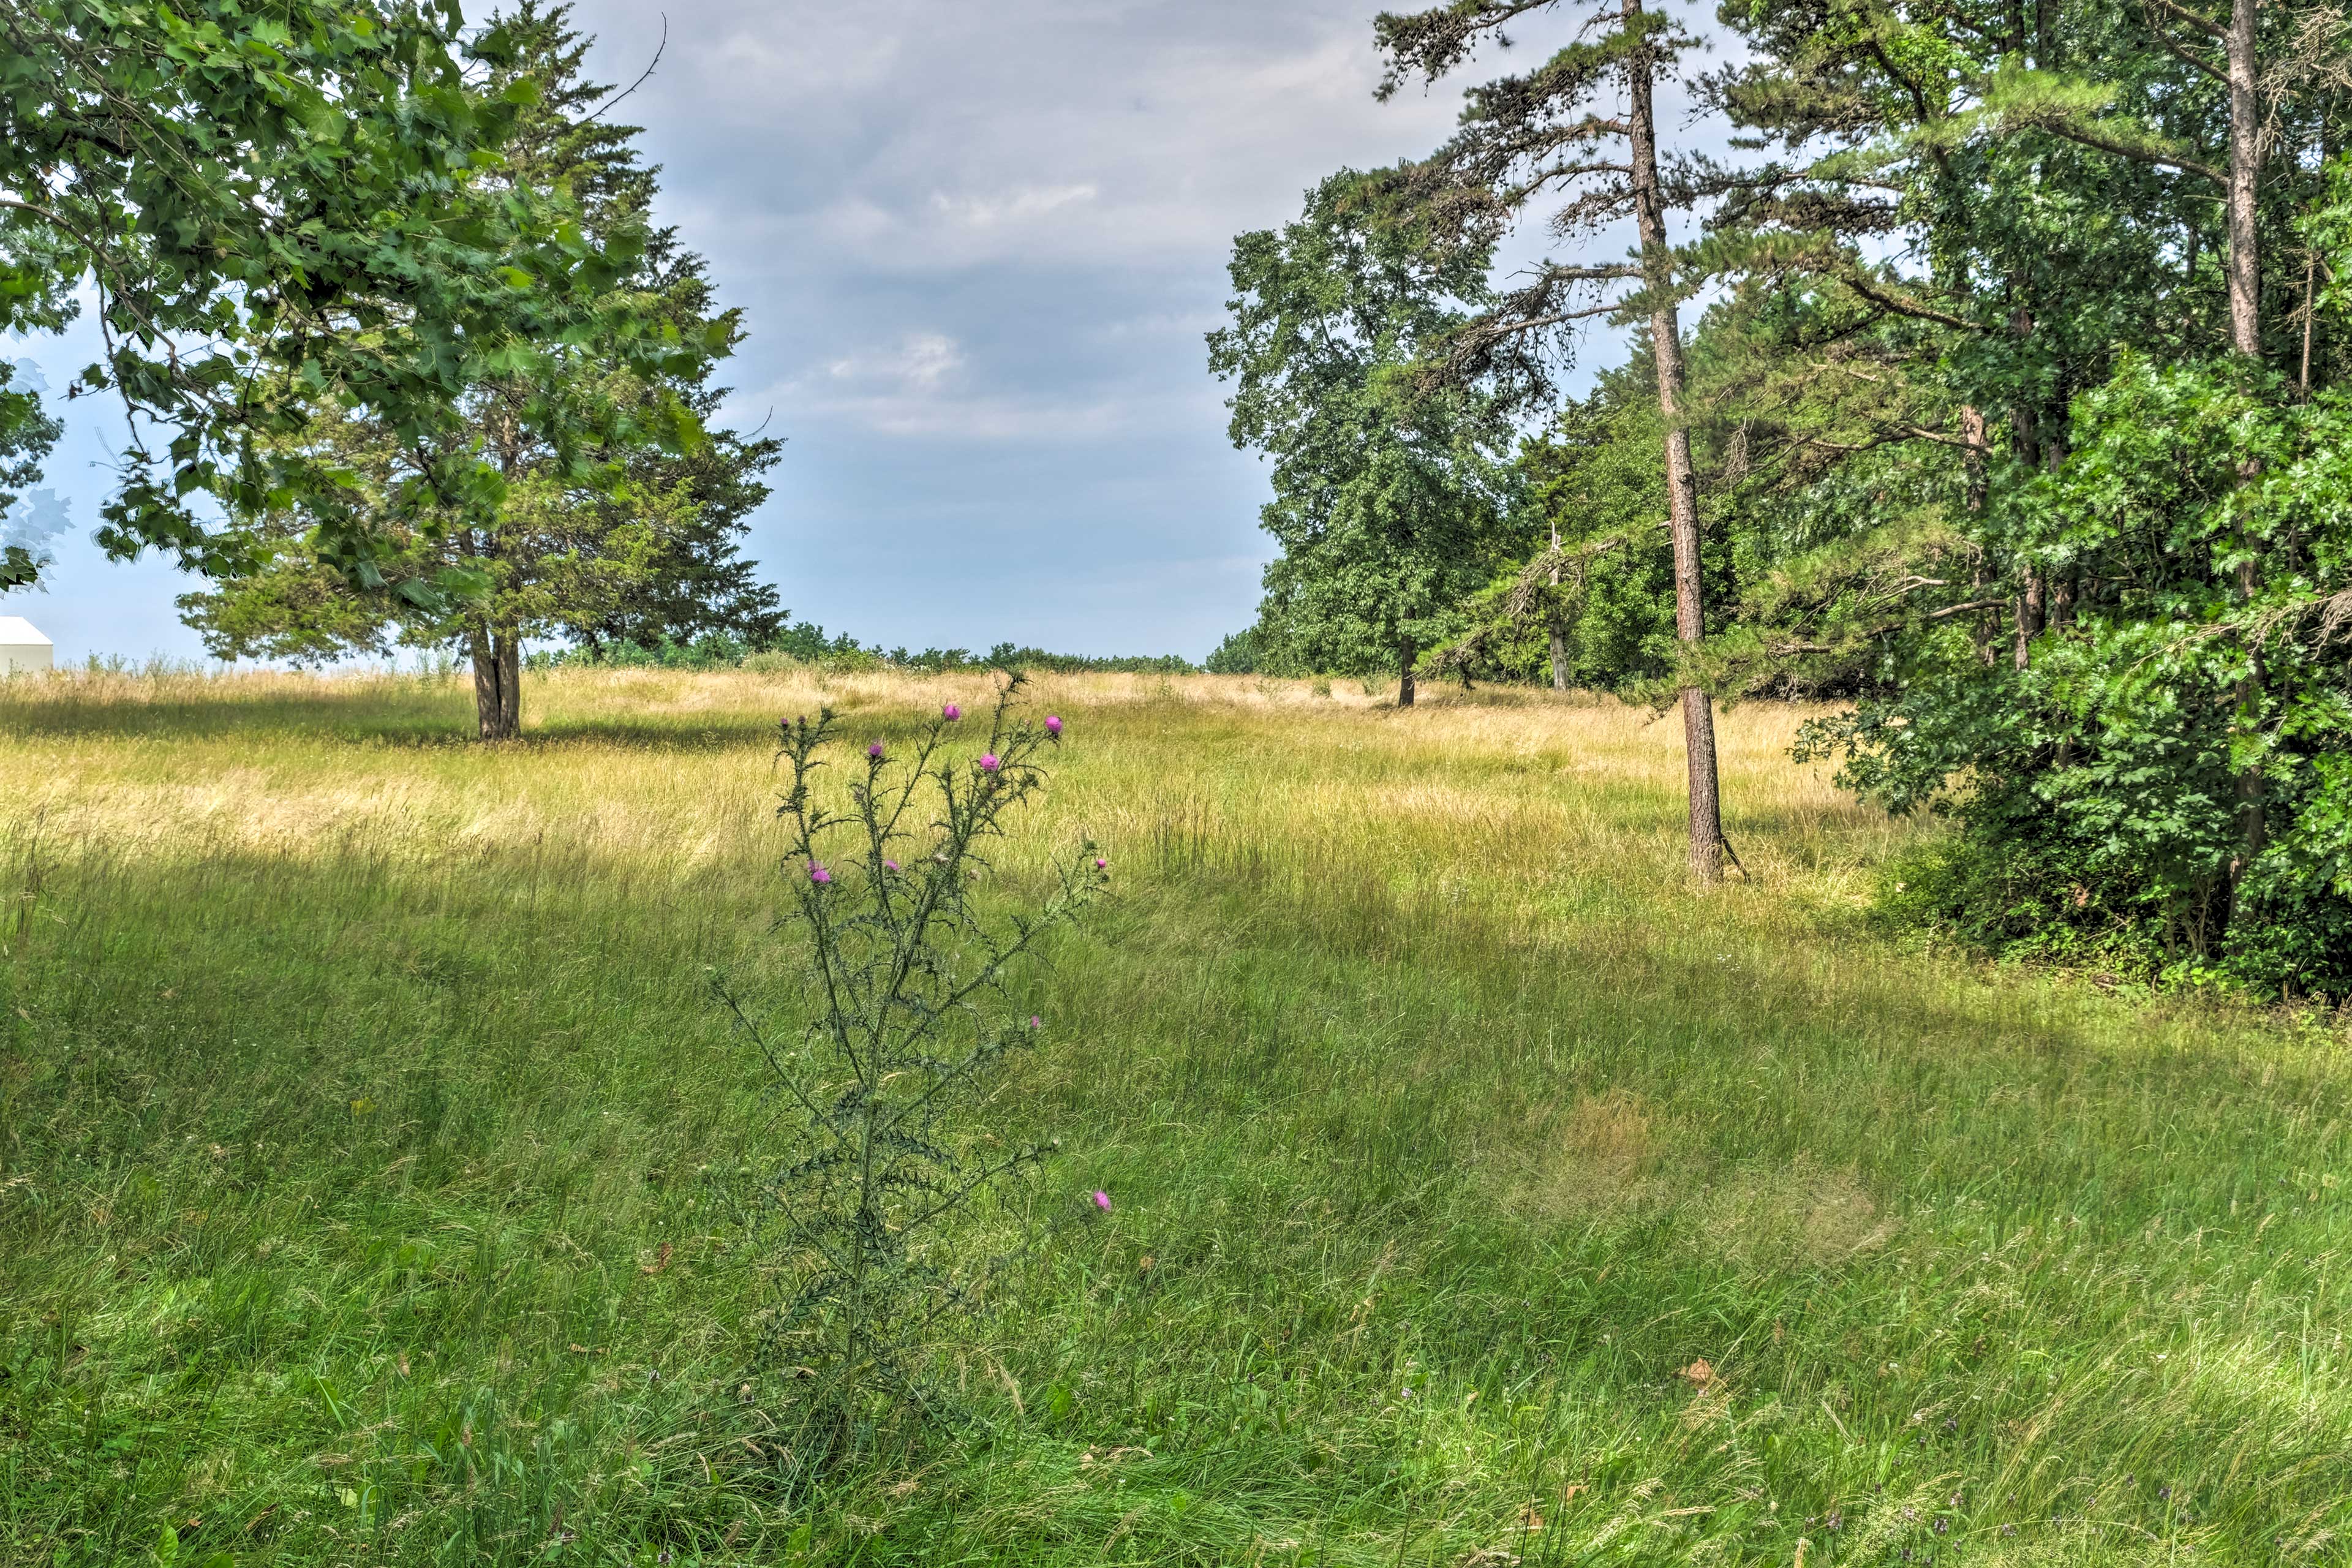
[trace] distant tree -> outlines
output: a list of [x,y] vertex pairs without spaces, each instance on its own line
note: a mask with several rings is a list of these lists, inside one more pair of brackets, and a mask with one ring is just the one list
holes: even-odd
[[1230,433],[1234,444],[1272,457],[1274,497],[1260,516],[1283,550],[1265,573],[1266,607],[1260,625],[1281,626],[1280,647],[1261,636],[1254,663],[1358,672],[1386,667],[1399,672],[1401,706],[1413,703],[1417,658],[1455,629],[1463,599],[1487,576],[1489,549],[1507,500],[1509,426],[1496,399],[1471,385],[1426,386],[1412,368],[1485,298],[1486,254],[1462,248],[1439,255],[1384,210],[1377,179],[1343,170],[1311,192],[1303,217],[1282,229],[1241,235],[1231,260],[1233,323],[1208,335],[1212,371],[1234,384]]
[[1260,650],[1260,628],[1255,625],[1226,636],[1205,659],[1202,668],[1207,673],[1234,675],[1266,673]]
[[1505,575],[1502,597],[1524,606],[1516,624],[1541,637],[1542,668],[1559,690],[1576,685],[1618,689],[1670,677],[1676,668],[1674,577],[1664,474],[1657,405],[1649,364],[1640,358],[1606,374],[1588,396],[1567,405],[1544,431],[1523,446],[1518,460],[1528,496],[1521,530],[1534,552]]
[[[271,0],[270,4],[121,5],[100,0],[0,0],[0,331],[58,331],[79,313],[79,289],[90,287],[104,351],[74,390],[119,394],[129,426],[118,486],[101,510],[100,543],[123,557],[154,547],[215,576],[250,566],[244,533],[207,527],[200,500],[233,515],[281,505],[311,516],[314,552],[363,587],[428,602],[476,585],[472,573],[403,577],[389,524],[480,519],[498,504],[500,476],[457,435],[465,392],[488,365],[527,375],[556,342],[598,323],[612,342],[628,339],[610,283],[635,253],[631,235],[583,244],[569,204],[549,192],[496,188],[476,173],[494,162],[530,92],[513,71],[484,92],[466,74],[506,58],[508,37],[497,28],[462,41],[457,7],[398,0]],[[379,427],[419,459],[375,505],[353,505],[349,476],[301,437],[312,415],[328,405]],[[530,402],[514,414],[530,438],[567,458],[584,437],[618,435],[624,413],[583,397]],[[0,444],[23,483],[48,440],[37,399],[0,395]],[[35,552],[20,542],[0,553],[0,586],[22,584],[38,571]]]
[[[769,493],[758,476],[776,460],[780,441],[719,431],[696,442],[662,443],[641,436],[669,409],[692,421],[714,412],[726,391],[710,384],[716,364],[743,336],[738,311],[716,310],[705,263],[665,230],[650,232],[635,269],[615,283],[635,318],[654,321],[678,348],[650,370],[622,343],[591,335],[533,373],[482,374],[466,388],[467,439],[489,454],[505,488],[502,502],[488,516],[387,520],[403,564],[411,573],[458,570],[479,574],[486,591],[456,604],[404,604],[370,592],[314,546],[316,516],[302,505],[269,509],[240,521],[248,556],[264,563],[181,601],[184,616],[219,655],[320,659],[399,644],[460,647],[472,657],[481,737],[504,739],[519,732],[521,646],[529,638],[648,647],[719,635],[757,646],[775,638],[786,619],[773,589],[754,581],[737,547],[748,515]],[[587,40],[570,26],[571,6],[525,0],[499,25],[511,47],[491,86],[531,88],[497,179],[519,193],[562,192],[579,207],[588,240],[647,229],[659,170],[642,164],[633,144],[640,131],[596,116],[610,89],[582,79]],[[324,416],[300,436],[307,450],[359,476],[362,504],[385,508],[412,454],[394,430],[364,416]],[[574,463],[533,436],[528,408],[585,395],[639,414],[635,437],[592,444]]]

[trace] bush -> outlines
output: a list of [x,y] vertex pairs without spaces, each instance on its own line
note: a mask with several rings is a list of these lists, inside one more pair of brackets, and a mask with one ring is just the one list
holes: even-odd
[[1842,781],[1900,811],[1935,805],[1962,825],[1921,917],[1990,951],[2064,958],[2085,951],[2175,982],[2229,984],[2263,995],[2352,995],[2352,690],[2346,686],[2344,579],[2352,542],[2352,396],[2327,390],[2298,402],[2274,374],[2236,360],[2169,368],[2126,359],[2108,383],[2076,398],[2068,463],[2023,485],[2009,503],[2016,545],[2052,590],[2053,609],[2022,661],[1988,656],[1957,621],[1922,630],[1889,665],[1896,678],[1845,712],[1808,724],[1798,755],[1843,754]]

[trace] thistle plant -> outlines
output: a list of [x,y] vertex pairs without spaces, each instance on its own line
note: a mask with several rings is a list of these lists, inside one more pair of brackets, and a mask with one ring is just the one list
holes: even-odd
[[983,737],[948,703],[901,762],[881,740],[864,744],[844,811],[821,800],[818,784],[842,726],[831,710],[782,725],[789,904],[781,922],[805,944],[811,1011],[795,1042],[764,1030],[730,992],[720,993],[761,1054],[772,1078],[784,1147],[761,1179],[759,1215],[785,1291],[763,1323],[762,1352],[794,1370],[803,1466],[854,1455],[889,1415],[937,1408],[919,1374],[935,1323],[969,1302],[982,1261],[962,1257],[950,1222],[985,1191],[1050,1153],[1051,1143],[1005,1144],[980,1123],[979,1110],[1015,1055],[1043,1035],[1046,1020],[1017,1005],[1010,987],[1048,931],[1074,918],[1108,885],[1108,865],[1090,842],[1053,868],[1053,890],[1025,913],[983,902],[995,847],[1019,808],[1046,785],[1040,756],[1061,743],[1062,720],[1034,723],[1021,712],[1022,676],[1007,675]]

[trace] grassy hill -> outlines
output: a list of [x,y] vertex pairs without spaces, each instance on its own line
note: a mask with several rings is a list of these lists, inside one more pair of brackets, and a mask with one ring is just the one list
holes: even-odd
[[558,671],[530,685],[531,733],[502,749],[465,742],[468,694],[430,679],[67,676],[0,688],[0,1563],[2325,1563],[2352,1560],[2345,1037],[2316,1022],[1984,970],[1889,945],[1858,916],[1870,868],[1911,835],[1785,760],[1798,712],[1757,704],[1724,722],[1727,824],[1754,879],[1700,897],[1682,879],[1679,733],[1640,710],[1524,694],[1451,696],[1399,712],[1341,686],[1141,676],[1045,678],[1039,701],[1071,721],[1053,793],[1001,868],[1014,890],[1082,831],[1108,846],[1118,896],[1029,984],[1054,1027],[992,1111],[1008,1135],[1059,1134],[1065,1152],[1026,1200],[1056,1222],[1105,1187],[1111,1215],[1065,1225],[940,1355],[972,1424],[800,1510],[786,1506],[772,1447],[782,1383],[746,1373],[769,1285],[730,1207],[771,1114],[755,1062],[709,1000],[714,967],[793,1016],[794,953],[779,934],[772,722],[828,702],[887,740],[946,700],[985,698],[982,678]]

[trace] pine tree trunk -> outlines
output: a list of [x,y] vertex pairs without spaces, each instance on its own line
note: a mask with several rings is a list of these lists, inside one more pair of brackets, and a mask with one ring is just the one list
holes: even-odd
[[[1677,637],[1690,650],[1704,638],[1705,626],[1695,473],[1683,407],[1686,379],[1677,314],[1670,291],[1672,265],[1657,165],[1650,53],[1637,51],[1628,68],[1630,150],[1636,218],[1645,287],[1652,296],[1651,330],[1661,412],[1666,430],[1664,453],[1675,569]],[[1721,881],[1723,853],[1717,767],[1711,701],[1706,690],[1695,685],[1681,689],[1688,774],[1690,861],[1694,875],[1703,885]],[[1622,0],[1622,16],[1628,28],[1641,25],[1642,0]]]
[[1407,637],[1401,639],[1399,647],[1401,677],[1400,690],[1397,704],[1400,708],[1414,706],[1416,697],[1414,667],[1417,658],[1417,645],[1414,639]]
[[2253,357],[2260,354],[2260,260],[2256,222],[2260,119],[2256,55],[2257,0],[2233,0],[2227,47],[2231,106],[2230,161],[2227,205],[2229,295],[2233,351]]
[[478,737],[486,742],[515,739],[520,733],[520,639],[511,632],[501,633],[488,628],[478,628],[470,635],[469,645],[475,680]]
[[[2256,222],[2259,163],[2260,112],[2256,50],[2257,0],[2233,0],[2227,47],[2231,106],[2230,162],[2227,204],[2229,297],[2233,352],[2248,358],[2260,358],[2260,256]],[[2241,882],[2266,842],[2265,789],[2260,768],[2249,768],[2240,775],[2237,786],[2240,846],[2229,867],[2231,912],[2234,917]],[[2251,651],[2251,670],[2238,690],[2241,726],[2257,718],[2261,697],[2262,666],[2258,648]],[[2239,586],[2243,596],[2251,601],[2257,588],[2257,574],[2251,560],[2241,567]],[[2256,472],[2251,464],[2242,471],[2241,482],[2251,482]]]

